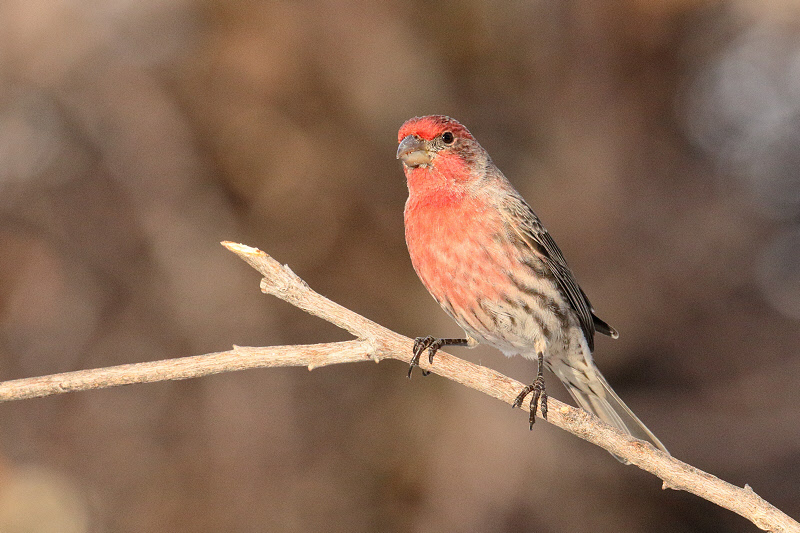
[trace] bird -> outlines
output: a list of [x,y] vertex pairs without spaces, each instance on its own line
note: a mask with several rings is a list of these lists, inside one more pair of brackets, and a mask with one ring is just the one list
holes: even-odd
[[474,347],[480,343],[494,347],[507,356],[520,355],[539,364],[535,380],[519,393],[511,406],[520,407],[530,393],[529,426],[533,429],[540,400],[542,418],[547,419],[547,396],[543,371],[545,367],[558,377],[580,407],[623,432],[648,442],[668,454],[667,449],[614,392],[593,361],[595,332],[617,339],[618,332],[597,316],[555,241],[526,201],[493,162],[490,156],[463,124],[445,115],[430,115],[408,119],[399,129],[397,157],[402,163],[409,192],[404,211],[405,238],[412,264],[422,283],[447,314],[466,332],[464,338],[440,338],[429,335],[415,338],[408,378],[426,350],[432,365],[436,351],[446,346]]

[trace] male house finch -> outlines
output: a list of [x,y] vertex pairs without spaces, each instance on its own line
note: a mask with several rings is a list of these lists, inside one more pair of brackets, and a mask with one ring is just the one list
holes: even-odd
[[590,302],[577,283],[561,252],[539,219],[465,127],[447,116],[428,116],[409,119],[399,130],[397,157],[403,162],[409,193],[404,213],[406,241],[414,268],[431,295],[466,332],[465,339],[416,338],[409,374],[427,348],[431,364],[436,350],[447,345],[474,347],[478,342],[493,346],[508,356],[518,355],[539,361],[536,380],[522,390],[513,405],[520,407],[527,395],[532,392],[529,423],[532,429],[539,399],[543,418],[547,416],[547,399],[542,370],[545,364],[562,382],[580,406],[616,428],[667,450],[615,393],[594,364],[592,356],[595,331],[617,338],[617,332],[594,314]]

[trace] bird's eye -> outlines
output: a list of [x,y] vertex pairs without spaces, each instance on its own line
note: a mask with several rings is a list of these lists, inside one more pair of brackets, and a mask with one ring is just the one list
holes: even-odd
[[455,138],[452,132],[448,131],[447,131],[442,134],[442,140],[445,144],[449,145],[453,143],[455,139]]

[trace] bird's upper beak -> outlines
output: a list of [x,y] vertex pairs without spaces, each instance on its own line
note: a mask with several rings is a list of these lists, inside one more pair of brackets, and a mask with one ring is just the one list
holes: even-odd
[[429,164],[432,160],[432,154],[427,148],[425,141],[414,135],[407,135],[400,143],[398,148],[396,157],[402,160],[407,167],[416,167]]

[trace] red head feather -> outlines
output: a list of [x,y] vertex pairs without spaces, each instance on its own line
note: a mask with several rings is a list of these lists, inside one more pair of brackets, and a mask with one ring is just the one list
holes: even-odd
[[446,131],[450,131],[458,138],[463,138],[474,139],[469,131],[458,121],[447,116],[439,115],[429,115],[431,116],[415,117],[410,119],[405,122],[400,129],[398,135],[398,142],[402,141],[407,135],[414,135],[424,140],[429,141]]

